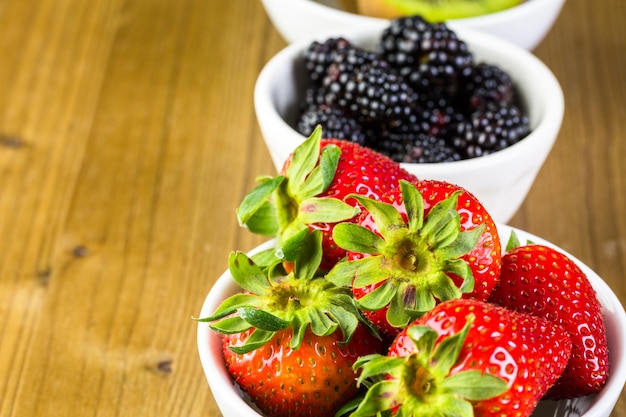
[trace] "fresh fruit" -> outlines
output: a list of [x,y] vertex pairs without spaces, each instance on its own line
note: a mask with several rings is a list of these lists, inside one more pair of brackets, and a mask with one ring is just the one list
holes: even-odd
[[290,328],[280,331],[265,345],[248,353],[236,354],[229,348],[244,343],[248,333],[227,335],[223,339],[224,353],[226,365],[234,380],[262,412],[265,417],[332,417],[347,402],[353,399],[360,392],[355,381],[357,374],[352,368],[352,364],[360,357],[380,350],[380,342],[362,327],[358,327],[354,334],[354,338],[347,344],[342,343],[339,331],[327,336],[317,336],[306,330],[301,344],[297,350],[290,346],[293,334]]
[[387,338],[392,338],[412,320],[430,310],[439,302],[463,297],[486,300],[497,282],[501,265],[501,248],[497,228],[491,216],[473,195],[461,187],[440,181],[430,180],[412,184],[402,180],[400,186],[376,200],[364,196],[350,195],[364,208],[354,223],[341,223],[335,226],[333,236],[338,246],[347,250],[347,261],[338,263],[326,278],[338,285],[352,287],[353,294],[364,313]]
[[571,258],[559,251],[544,245],[526,244],[508,250],[503,257],[503,265],[499,284],[490,297],[490,301],[510,309],[545,318],[562,326],[568,333],[572,341],[572,356],[562,377],[549,392],[547,396],[553,399],[571,398],[599,392],[606,382],[609,365],[606,335],[603,315],[595,292],[585,274]]
[[381,57],[392,65],[407,81],[412,87],[422,95],[438,95],[449,99],[455,96],[459,88],[460,82],[470,74],[473,57],[466,44],[445,23],[429,23],[420,16],[411,16],[392,20],[389,26],[383,31],[380,42]]
[[473,158],[489,154],[507,148],[523,139],[530,131],[528,118],[513,104],[502,104],[488,103],[484,108],[473,112],[468,119],[461,121],[451,127],[448,137],[456,149],[463,149],[465,158]]
[[307,132],[306,135],[314,131],[317,126],[323,125],[322,138],[327,139],[337,139],[344,140],[364,145],[366,141],[366,135],[363,128],[355,118],[346,116],[345,112],[337,108],[324,105],[315,105],[309,107],[303,112],[298,121],[297,130],[300,132]]
[[509,74],[496,65],[484,63],[478,63],[472,67],[468,75],[462,82],[461,90],[457,99],[467,106],[470,112],[483,109],[490,103],[501,105],[507,105],[516,104],[514,99],[516,94],[514,84]]
[[522,0],[356,0],[356,8],[359,13],[369,16],[384,18],[397,18],[403,16],[419,14],[423,16],[430,21],[441,21],[445,20],[479,16],[504,10],[519,4]]
[[[608,374],[607,344],[602,312],[593,288],[573,259],[547,246],[530,244],[521,246],[513,234],[504,256],[496,224],[480,202],[468,190],[442,181],[417,179],[390,159],[353,142],[323,138],[320,126],[288,157],[278,177],[260,177],[258,186],[245,198],[238,210],[238,221],[252,231],[275,237],[275,246],[250,257],[237,251],[229,257],[229,271],[242,291],[225,299],[210,316],[198,319],[220,334],[225,367],[246,397],[265,417],[327,416],[378,417],[402,416],[481,417],[529,417],[540,399],[567,399],[601,391]],[[430,124],[422,130],[434,136],[436,130],[446,131],[443,120],[457,118],[444,102],[440,113],[428,104]],[[396,124],[395,133],[411,133],[410,124]],[[500,101],[494,96],[488,96],[483,110]]]
[[328,270],[340,259],[345,256],[345,251],[336,245],[332,237],[332,231],[336,222],[352,220],[359,211],[355,200],[348,202],[341,201],[348,195],[354,193],[376,198],[396,187],[400,179],[412,181],[417,179],[391,159],[358,144],[341,140],[321,139],[321,130],[319,126],[307,140],[297,147],[285,163],[280,175],[270,178],[261,178],[258,185],[243,201],[238,210],[239,222],[255,233],[277,238],[277,254],[284,262],[293,262],[300,253],[299,246],[302,236],[313,230],[321,230],[323,239],[323,254],[321,269]]
[[317,273],[321,257],[321,232],[313,232],[303,239],[301,249],[303,253],[295,264],[294,270],[287,275],[266,251],[261,253],[254,260],[239,252],[231,253],[229,261],[230,272],[242,291],[224,300],[212,315],[198,320],[210,323],[211,329],[222,334],[223,352],[227,368],[232,377],[266,417],[325,416],[332,417],[341,406],[357,394],[353,364],[358,357],[380,351],[381,343],[364,325],[348,291],[334,285]]
[[495,65],[476,61],[467,44],[444,23],[431,23],[417,15],[393,19],[382,33],[375,52],[351,44],[346,38],[329,38],[323,42],[312,42],[302,55],[309,80],[295,125],[298,132],[309,137],[318,121],[326,132],[325,136],[353,141],[381,153],[398,162],[413,163],[432,163],[449,162],[478,157],[509,147],[530,134],[530,124],[518,97],[513,81],[507,72]]
[[393,415],[418,417],[437,416],[473,416],[516,417],[530,416],[536,405],[553,383],[559,378],[569,359],[571,342],[565,331],[561,327],[543,319],[515,312],[487,303],[474,300],[453,300],[439,304],[400,333],[391,345],[388,355],[373,354],[358,361],[355,365],[361,371],[359,382],[368,384],[368,392],[350,417],[363,417],[372,416],[379,412],[391,411]]

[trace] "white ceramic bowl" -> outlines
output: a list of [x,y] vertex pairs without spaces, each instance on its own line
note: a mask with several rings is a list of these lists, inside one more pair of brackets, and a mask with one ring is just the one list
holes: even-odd
[[[599,394],[571,400],[540,402],[532,417],[609,417],[620,395],[626,381],[626,314],[622,305],[616,295],[598,275],[576,258],[562,249],[558,249],[573,259],[585,273],[596,291],[604,313],[609,349],[610,370],[607,384]],[[223,360],[220,335],[211,331],[206,323],[199,323],[197,331],[198,350],[202,366],[214,398],[224,417],[260,417],[259,413],[252,408],[232,381],[225,367]],[[220,276],[211,289],[202,307],[199,318],[209,316],[225,298],[239,290],[228,270]],[[521,241],[529,240],[555,247],[556,246],[526,232],[499,224],[498,228],[504,247],[512,229],[515,231]],[[271,247],[274,242],[270,241],[254,249],[254,252]]]
[[[564,112],[564,99],[560,85],[550,70],[531,53],[508,42],[490,35],[468,29],[456,30],[457,35],[467,43],[477,62],[486,62],[498,65],[510,74],[516,85],[528,113],[532,131],[527,137],[509,148],[482,157],[454,162],[421,164],[403,162],[402,166],[422,179],[437,179],[460,185],[475,195],[484,205],[497,222],[506,223],[512,218],[525,198],[558,136]],[[276,169],[280,170],[287,157],[305,138],[293,128],[306,86],[306,73],[301,56],[312,40],[325,41],[331,34],[319,38],[305,39],[289,45],[272,58],[262,70],[257,80],[254,93],[254,104],[259,126]],[[373,49],[387,23],[382,23],[375,29],[358,29],[340,34],[356,45]]]
[[[322,33],[356,27],[374,27],[387,20],[370,17],[348,12],[339,7],[337,0],[261,0],[270,19],[286,41],[290,43]],[[527,0],[519,5],[503,11],[476,17],[451,20],[447,22],[454,28],[463,27],[480,30],[508,40],[526,49],[531,50],[537,46],[549,31],[559,14],[566,0]]]

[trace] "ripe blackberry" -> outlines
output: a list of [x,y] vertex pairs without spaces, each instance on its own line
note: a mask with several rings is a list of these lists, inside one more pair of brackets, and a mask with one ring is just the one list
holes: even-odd
[[411,88],[385,61],[378,60],[362,66],[349,77],[343,87],[340,101],[349,114],[353,115],[360,123],[393,124],[410,114],[417,101],[417,96]]
[[331,138],[345,140],[365,145],[366,137],[363,127],[355,120],[345,115],[342,110],[324,105],[320,106],[314,106],[310,107],[300,114],[296,126],[296,130],[307,138],[311,134],[317,125],[322,125],[322,138]]
[[482,109],[490,102],[504,105],[514,103],[515,91],[513,82],[509,74],[497,66],[486,63],[479,63],[471,67],[468,77],[464,80],[459,97],[461,101],[458,105],[466,108],[470,111]]
[[388,156],[392,159],[398,162],[411,163],[426,163],[449,162],[461,160],[461,154],[452,146],[447,143],[444,138],[437,137],[424,133],[414,133],[410,132],[405,134],[393,133],[388,133],[383,135],[378,141],[375,149],[379,152]]
[[316,86],[310,86],[305,91],[303,102],[301,103],[300,110],[304,111],[312,107],[320,106],[326,104],[325,97],[325,88]]
[[351,47],[350,42],[342,37],[330,38],[322,43],[315,41],[311,43],[304,53],[303,60],[309,75],[314,84],[320,85],[326,75],[328,67],[334,60],[336,54],[342,50]]
[[411,16],[393,20],[390,25],[383,33],[380,46],[382,57],[398,70],[401,76],[405,77],[408,83],[419,93],[427,93],[444,94],[451,97],[456,94],[460,80],[468,75],[473,58],[465,42],[459,39],[456,34],[443,23],[429,23],[419,16]]
[[472,113],[469,119],[459,123],[449,133],[448,140],[462,153],[465,158],[472,158],[489,154],[508,147],[519,141],[530,133],[529,118],[523,114],[517,106],[510,104],[504,105],[489,103],[483,108]]
[[348,47],[340,50],[333,56],[333,61],[328,67],[322,85],[325,91],[325,100],[326,104],[339,107],[345,107],[346,103],[343,97],[346,85],[350,80],[354,73],[359,70],[365,65],[377,62],[379,58],[377,54],[357,47]]

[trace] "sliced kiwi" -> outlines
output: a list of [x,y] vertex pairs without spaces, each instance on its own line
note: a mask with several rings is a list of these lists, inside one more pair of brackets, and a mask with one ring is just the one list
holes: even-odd
[[393,14],[396,17],[412,15],[420,15],[425,19],[432,22],[437,22],[461,18],[479,16],[507,9],[520,3],[524,0],[367,0],[366,3],[379,3],[376,7],[379,10],[387,10],[386,15],[381,17],[391,17]]

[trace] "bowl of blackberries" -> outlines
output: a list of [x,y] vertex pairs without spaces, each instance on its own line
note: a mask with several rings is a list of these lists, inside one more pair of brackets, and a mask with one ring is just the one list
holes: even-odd
[[527,50],[489,34],[465,28],[452,29],[444,23],[431,23],[419,16],[407,16],[373,26],[317,35],[290,44],[271,58],[260,72],[254,91],[254,105],[260,129],[275,167],[280,172],[285,159],[318,125],[322,127],[323,137],[354,141],[390,157],[419,178],[442,180],[462,186],[478,197],[498,222],[507,224],[520,208],[558,137],[564,112],[563,92],[557,79],[547,66]]
[[394,18],[418,14],[430,21],[444,21],[456,27],[465,27],[486,32],[510,41],[529,50],[533,50],[545,37],[557,19],[566,0],[288,0],[261,0],[268,15],[279,32],[290,43],[309,37],[313,33],[320,33],[338,28],[355,27],[369,27]]

